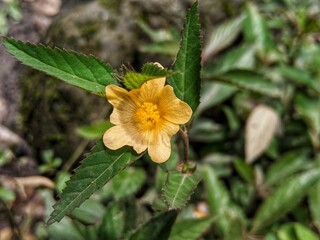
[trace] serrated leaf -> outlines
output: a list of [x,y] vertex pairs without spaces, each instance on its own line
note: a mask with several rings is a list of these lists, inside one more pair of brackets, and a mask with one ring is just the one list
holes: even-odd
[[141,188],[142,184],[144,183],[146,178],[146,174],[144,170],[138,168],[134,168],[128,167],[120,172],[114,177],[112,181],[113,193],[114,197],[118,199],[129,195],[134,193]]
[[50,224],[56,221],[60,221],[64,216],[70,213],[74,209],[78,207],[98,189],[105,185],[113,176],[140,157],[129,147],[124,147],[118,150],[113,151],[105,148],[101,140],[100,140],[90,154],[84,159],[79,168],[76,169],[75,173],[68,182],[62,193],[60,200],[54,205],[54,209],[47,224]]
[[237,87],[241,89],[247,90],[259,93],[268,96],[276,98],[281,98],[283,94],[282,93],[277,85],[273,83],[259,74],[255,72],[246,70],[232,70],[217,76],[210,78],[210,80],[224,82],[228,83]]
[[243,15],[236,18],[224,22],[216,27],[211,34],[210,38],[207,45],[206,46],[203,51],[203,59],[207,59],[211,56],[227,47],[228,46],[236,39],[240,32],[242,28],[242,24],[245,18]]
[[314,170],[307,171],[293,177],[287,180],[271,193],[267,199],[262,203],[257,212],[253,222],[252,232],[257,232],[279,220],[279,219],[285,215],[295,207],[308,192],[311,188],[320,178],[320,169],[312,169]]
[[113,71],[111,67],[93,56],[88,56],[71,51],[63,50],[56,48],[53,49],[41,44],[34,45],[36,44],[27,43],[11,38],[4,38],[3,43],[8,52],[10,53],[24,64],[58,78],[70,84],[84,89],[91,92],[104,93],[106,84],[117,84],[117,82],[112,75]]
[[130,240],[145,240],[146,238],[149,240],[167,240],[170,234],[173,223],[174,223],[177,216],[177,212],[174,210],[170,210],[172,211],[164,212],[153,218],[139,228],[136,232],[131,235]]
[[127,71],[124,77],[123,78],[123,82],[126,87],[131,90],[133,89],[140,88],[141,85],[145,82],[152,79],[163,77],[168,77],[173,75],[174,73],[165,69],[161,68],[161,67],[154,63],[146,63],[142,68],[141,73],[136,72],[132,71]]
[[172,228],[172,231],[170,235],[169,240],[196,240],[200,238],[208,229],[213,222],[215,218],[204,218],[202,219],[189,219],[183,220],[174,224]]
[[276,111],[269,107],[265,105],[259,105],[254,108],[246,122],[245,133],[245,157],[247,163],[251,163],[265,151],[269,145],[280,124],[280,120]]
[[179,51],[177,55],[176,59],[173,65],[172,70],[177,73],[167,79],[168,83],[172,86],[177,97],[181,100],[187,103],[192,109],[194,113],[199,104],[200,94],[200,76],[201,64],[200,66],[201,58],[201,46],[200,33],[198,13],[198,4],[196,1],[192,6],[187,15]]
[[76,130],[77,133],[81,136],[87,139],[96,139],[101,138],[101,137],[106,131],[108,129],[113,126],[109,121],[100,121],[102,122],[97,122],[89,125],[87,126],[78,127]]
[[169,70],[169,71],[163,68],[162,68],[158,65],[154,63],[148,63],[144,64],[141,70],[142,73],[150,76],[157,77],[167,77],[174,74],[173,73],[173,72]]
[[175,170],[173,171],[168,172],[167,179],[165,185],[162,190],[163,192],[163,196],[170,210],[171,209],[178,209],[185,206],[189,200],[193,192],[200,180],[199,176],[195,173],[191,174],[183,173]]
[[307,156],[308,152],[304,150],[295,150],[288,152],[279,157],[279,159],[268,168],[266,173],[265,180],[265,184],[268,186],[277,185],[281,183],[283,179],[290,176],[290,175],[299,171],[304,170],[308,167],[309,167],[307,159]]

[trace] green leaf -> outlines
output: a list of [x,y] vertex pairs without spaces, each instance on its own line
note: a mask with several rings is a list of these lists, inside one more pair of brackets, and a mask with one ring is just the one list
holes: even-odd
[[279,240],[279,238],[274,234],[276,233],[271,232],[269,233],[265,236],[264,240]]
[[199,3],[195,2],[189,11],[187,15],[183,33],[179,51],[172,69],[176,74],[168,78],[168,83],[172,86],[177,97],[188,104],[194,112],[199,104],[200,94],[200,76],[201,64],[200,66],[201,58],[201,46],[200,33],[198,13],[198,4]]
[[255,72],[246,70],[232,70],[230,71],[215,77],[214,77],[209,80],[216,81],[225,82],[233,85],[241,89],[247,90],[259,93],[268,96],[276,98],[278,98],[282,97],[282,93],[276,84],[273,83],[259,74]]
[[160,42],[152,43],[147,45],[141,46],[141,49],[139,49],[143,52],[155,54],[162,54],[170,56],[176,56],[178,51],[179,51],[179,42],[177,41],[162,41],[164,42]]
[[256,55],[256,50],[254,46],[250,45],[246,44],[248,45],[242,45],[238,47],[232,49],[225,54],[220,57],[216,61],[212,61],[208,66],[203,68],[202,75],[205,78],[210,78],[214,76],[218,76],[220,74],[231,70],[240,69],[254,70],[256,60],[255,53]]
[[277,231],[277,235],[279,239],[280,240],[299,240],[296,237],[293,226],[291,223],[286,224],[282,225],[280,229]]
[[311,189],[309,195],[309,200],[310,210],[313,222],[319,232],[320,230],[320,203],[319,205],[320,199],[320,181],[319,181],[315,184],[314,188]]
[[[308,198],[310,210],[312,221],[317,230],[320,231],[320,190],[320,182],[319,180],[311,190],[310,190]],[[320,167],[320,156],[317,156],[317,162],[316,166]]]
[[118,199],[132,194],[139,190],[145,181],[146,177],[146,174],[144,170],[138,168],[128,167],[120,172],[114,177],[112,181],[113,193],[114,197]]
[[94,223],[99,222],[102,220],[105,209],[101,202],[95,199],[89,199],[83,203],[80,207],[76,209],[72,212],[71,217],[76,219],[83,223],[88,224],[96,224]]
[[36,44],[27,43],[11,38],[4,38],[3,42],[6,49],[10,53],[24,64],[58,78],[70,84],[84,89],[91,92],[104,93],[106,84],[117,84],[117,82],[112,75],[113,71],[111,67],[100,60],[92,56],[88,56],[71,51],[62,50],[58,48],[50,48],[41,44],[35,45]]
[[0,199],[5,202],[7,202],[14,201],[16,197],[14,192],[12,190],[4,188],[5,187],[0,187]]
[[87,139],[96,139],[101,138],[101,136],[105,133],[107,129],[111,128],[113,125],[108,121],[100,121],[102,122],[98,122],[88,125],[89,126],[78,127],[76,130],[77,133],[81,136]]
[[243,15],[236,18],[224,22],[216,27],[211,34],[210,38],[206,46],[203,51],[203,59],[207,59],[211,56],[227,47],[236,39],[240,32],[242,28],[242,24],[245,18]]
[[244,161],[239,159],[232,160],[236,170],[243,179],[250,184],[253,184],[254,182],[254,172],[252,167]]
[[225,185],[219,180],[217,175],[213,169],[209,166],[205,166],[203,170],[203,178],[209,204],[212,213],[215,218],[215,222],[218,234],[221,236],[221,239],[241,239],[241,234],[243,231],[242,227],[244,226],[244,218],[243,214],[237,206],[232,202],[231,203],[230,197]]
[[213,119],[205,118],[199,118],[195,123],[190,131],[190,139],[193,141],[212,142],[216,141],[220,141],[224,139],[225,139],[226,135],[222,125],[216,123],[211,120]]
[[140,88],[141,85],[145,82],[152,79],[163,77],[168,77],[173,75],[174,73],[165,69],[161,68],[161,67],[154,63],[146,63],[142,68],[141,73],[136,72],[132,71],[127,71],[123,79],[123,82],[126,87],[131,90],[133,89]]
[[167,240],[170,234],[173,223],[174,223],[177,216],[177,212],[174,210],[173,210],[166,212],[162,213],[155,217],[154,217],[146,223],[139,228],[136,232],[131,235],[130,240],[145,240],[146,238],[149,240]]
[[173,27],[169,26],[165,28],[156,29],[150,26],[145,22],[141,19],[138,19],[137,22],[138,26],[144,31],[152,41],[153,42],[159,42],[172,41],[176,40],[178,42],[180,37],[178,31]]
[[298,240],[319,240],[319,239],[313,231],[303,225],[299,223],[295,223],[294,225],[294,229]]
[[230,132],[234,132],[238,130],[240,126],[240,121],[237,115],[236,114],[234,109],[226,105],[222,107],[222,109],[227,119],[229,130],[230,128]]
[[77,207],[78,207],[98,189],[107,183],[110,179],[127,166],[139,158],[139,155],[135,154],[133,150],[128,147],[124,147],[118,150],[113,151],[105,148],[101,140],[99,141],[96,146],[88,156],[83,161],[80,167],[76,169],[75,173],[67,183],[66,187],[63,191],[60,200],[54,205],[54,209],[47,224],[50,224],[56,221],[60,221],[64,216],[68,214]]
[[234,86],[228,84],[211,82],[204,82],[203,84],[201,96],[201,102],[196,113],[198,115],[205,110],[221,103],[233,95],[237,90]]
[[204,218],[202,219],[189,219],[183,220],[174,224],[170,235],[169,240],[196,240],[200,238],[208,229],[213,222],[214,218]]
[[267,186],[278,185],[286,178],[290,176],[290,175],[299,171],[304,170],[308,167],[307,155],[307,151],[303,150],[292,150],[294,151],[287,152],[268,168],[265,179],[265,183]]
[[272,224],[278,220],[285,215],[295,207],[308,192],[311,188],[320,178],[320,169],[316,169],[307,171],[293,177],[284,182],[275,190],[270,195],[262,204],[259,208],[254,219],[253,223],[252,232],[258,232],[264,228]]
[[311,88],[318,92],[320,91],[320,86],[318,81],[310,75],[310,73],[305,70],[291,67],[289,66],[283,65],[276,69],[276,70],[282,74],[285,77],[297,84],[306,86]]
[[259,12],[257,8],[254,4],[248,3],[246,7],[246,15],[247,15],[246,19],[244,23],[244,34],[246,41],[253,43],[255,43],[256,46],[259,51],[264,52],[274,49],[274,45],[275,45],[270,31],[268,28],[266,21],[262,15]]
[[[44,228],[47,230],[47,235],[48,233],[47,239],[58,240],[62,239],[69,240],[86,240],[81,235],[78,230],[74,223],[75,222],[72,222],[70,218],[67,217],[63,219],[59,223],[55,223]],[[55,201],[52,196],[53,194],[51,190],[45,189],[43,189],[39,191],[41,197],[45,205],[44,212],[46,220],[47,219],[49,218],[50,212]]]
[[6,12],[2,11],[0,11],[0,35],[3,36],[7,34],[9,29],[7,19]]
[[111,202],[108,206],[107,208],[101,224],[98,230],[98,235],[99,239],[118,240],[119,238],[120,240],[123,233],[125,223],[124,212],[122,211],[120,203],[116,202]]
[[313,144],[316,149],[320,146],[320,142],[319,138],[320,134],[320,100],[317,96],[317,98],[311,98],[304,94],[300,93],[295,97],[295,106],[298,113],[303,119],[308,126],[309,128],[309,133]]
[[124,234],[123,238],[128,240],[128,236],[131,236],[134,231],[135,231],[136,227],[144,223],[148,220],[150,219],[150,214],[146,207],[145,208],[143,204],[138,204],[135,197],[131,197],[127,198],[122,209],[125,209],[125,213],[124,217],[125,221],[124,230]]
[[168,172],[167,179],[164,188],[162,189],[163,193],[163,196],[170,210],[171,209],[178,209],[185,206],[189,200],[193,192],[200,180],[199,176],[195,173],[191,174],[186,173],[182,173],[176,170]]

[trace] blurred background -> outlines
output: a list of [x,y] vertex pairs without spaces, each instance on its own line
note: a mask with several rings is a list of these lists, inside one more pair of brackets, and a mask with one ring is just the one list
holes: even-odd
[[[231,239],[308,240],[319,239],[320,227],[320,66],[320,0],[267,0],[255,1],[231,0],[199,0],[199,11],[203,41],[202,64],[202,88],[201,103],[195,115],[190,133],[191,158],[205,173],[188,206],[181,211],[170,239],[179,239],[179,231],[185,226],[197,226],[185,239]],[[0,239],[124,239],[131,230],[126,228],[125,216],[134,216],[134,225],[138,226],[148,220],[157,211],[166,208],[160,196],[166,172],[147,160],[140,161],[121,173],[86,202],[69,217],[65,217],[61,222],[45,227],[45,221],[52,210],[52,206],[75,168],[110,124],[107,120],[112,110],[104,98],[88,93],[21,64],[8,54],[1,43],[0,48]],[[179,47],[180,36],[187,11],[194,1],[166,0],[0,0],[0,34],[22,40],[76,51],[97,56],[115,68],[121,77],[123,63],[139,70],[144,63],[157,61],[167,68],[171,67]],[[178,150],[174,149],[167,168],[174,168],[177,163]]]

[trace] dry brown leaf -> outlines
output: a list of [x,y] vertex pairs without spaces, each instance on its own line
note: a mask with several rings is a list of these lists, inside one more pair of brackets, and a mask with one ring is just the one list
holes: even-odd
[[42,186],[53,189],[55,186],[54,182],[48,178],[47,177],[39,176],[30,176],[26,177],[16,177],[15,180],[16,181],[18,185],[25,187],[35,187]]
[[272,139],[280,124],[280,120],[276,111],[273,109],[265,105],[259,105],[254,108],[246,122],[245,137],[245,158],[247,163],[252,163],[266,150],[270,143]]
[[0,230],[0,239],[3,240],[11,240],[13,237],[13,233],[11,229],[12,228],[6,227]]

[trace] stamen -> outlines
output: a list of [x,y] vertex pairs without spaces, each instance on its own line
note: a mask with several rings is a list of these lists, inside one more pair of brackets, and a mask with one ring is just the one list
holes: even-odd
[[157,122],[160,117],[157,105],[149,102],[144,102],[136,112],[136,116],[139,122],[143,124],[145,126],[149,128],[154,126]]

